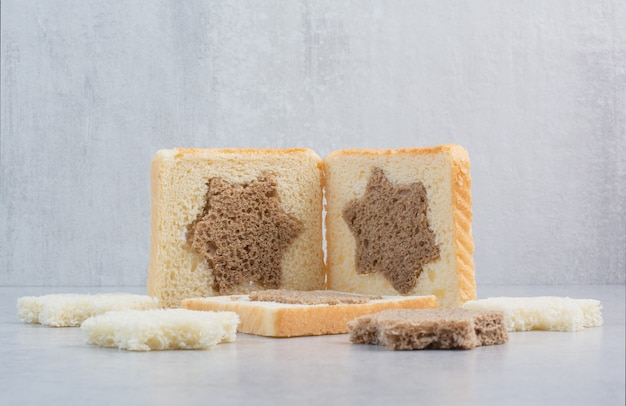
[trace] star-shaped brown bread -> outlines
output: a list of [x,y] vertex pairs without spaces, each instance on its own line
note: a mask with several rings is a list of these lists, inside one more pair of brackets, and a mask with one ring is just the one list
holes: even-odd
[[213,287],[219,294],[229,294],[239,285],[249,282],[255,282],[266,288],[280,288],[282,279],[281,262],[284,251],[304,229],[298,220],[283,211],[277,193],[277,182],[274,176],[263,176],[248,183],[233,185],[220,178],[209,179],[205,208],[187,228],[186,242],[196,251],[204,256],[212,270],[214,278]]
[[357,273],[361,274],[382,273],[397,292],[407,294],[415,285],[424,265],[440,257],[440,249],[436,243],[435,234],[430,228],[427,216],[428,201],[426,189],[420,181],[406,185],[397,185],[390,182],[381,168],[375,168],[369,179],[363,196],[348,203],[343,211],[343,217],[356,240],[355,264]]

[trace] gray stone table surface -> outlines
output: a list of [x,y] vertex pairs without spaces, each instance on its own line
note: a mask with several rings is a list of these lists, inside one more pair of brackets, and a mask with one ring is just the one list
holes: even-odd
[[395,352],[376,346],[350,344],[347,335],[277,339],[238,334],[236,342],[217,346],[207,351],[174,351],[132,352],[91,347],[85,343],[83,334],[79,328],[51,328],[20,323],[16,315],[16,302],[18,297],[51,293],[121,291],[144,293],[144,288],[0,288],[0,405],[55,404],[191,405],[228,404],[413,404],[418,405],[476,404],[625,405],[625,285],[573,285],[569,286],[479,286],[479,297],[552,295],[600,299],[603,305],[604,326],[574,333],[548,332],[511,333],[508,344],[463,351],[443,351],[439,350]]

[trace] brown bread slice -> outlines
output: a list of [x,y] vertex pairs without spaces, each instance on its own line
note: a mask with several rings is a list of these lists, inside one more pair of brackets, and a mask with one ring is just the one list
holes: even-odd
[[386,310],[378,313],[360,317],[348,323],[350,339],[353,343],[357,343],[383,345],[392,350],[439,349],[470,349],[477,346],[486,345],[502,344],[508,341],[508,337],[504,322],[504,317],[501,312],[487,311],[470,311],[463,309],[451,309],[439,308],[412,310],[404,309]]

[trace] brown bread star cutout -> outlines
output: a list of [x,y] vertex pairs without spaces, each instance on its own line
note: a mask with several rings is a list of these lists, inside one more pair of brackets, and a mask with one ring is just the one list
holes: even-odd
[[197,252],[204,256],[213,272],[214,279],[213,288],[220,294],[227,294],[233,292],[234,288],[244,283],[255,282],[266,288],[280,288],[282,280],[281,260],[286,249],[303,230],[302,224],[296,219],[284,212],[277,195],[277,180],[272,176],[268,176],[240,185],[232,185],[220,178],[209,179],[205,207],[194,222],[187,226],[187,243]]
[[388,180],[381,168],[375,168],[369,178],[364,196],[348,203],[344,209],[343,216],[356,241],[355,265],[358,274],[382,273],[397,292],[407,294],[415,285],[424,265],[440,257],[440,250],[435,241],[435,234],[430,228],[427,216],[428,200],[425,186],[420,182],[404,185],[395,185]]

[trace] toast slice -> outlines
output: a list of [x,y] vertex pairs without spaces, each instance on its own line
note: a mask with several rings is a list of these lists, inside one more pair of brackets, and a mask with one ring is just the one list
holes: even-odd
[[508,331],[524,331],[537,330],[560,331],[580,331],[587,327],[594,327],[603,325],[602,308],[600,301],[592,299],[575,299],[564,297],[539,296],[541,297],[498,297],[469,301],[464,304],[464,308],[474,310],[491,310],[503,312],[506,327]]
[[[238,328],[239,332],[271,337],[293,337],[348,333],[347,322],[359,316],[393,308],[432,308],[438,306],[434,296],[407,297],[401,296],[385,297],[360,295],[326,291],[293,292],[282,290],[273,290],[268,292],[253,292],[249,295],[236,295],[182,300],[183,308],[198,310],[233,311],[239,315],[241,322]],[[261,297],[261,293],[266,295]]]
[[503,316],[502,312],[484,311],[473,311],[462,309],[441,309],[404,310],[388,310],[375,314],[363,316],[352,321],[348,324],[350,331],[350,340],[355,343],[382,345],[391,350],[448,349],[471,349],[477,346],[502,344],[508,341],[508,336],[503,321]]
[[86,335],[88,344],[101,347],[116,348],[133,351],[192,349],[208,349],[219,343],[236,341],[236,327],[239,320],[237,314],[230,312],[196,312],[183,309],[157,309],[140,311],[114,311],[85,320],[81,326]]
[[458,145],[444,145],[430,148],[412,148],[392,150],[358,149],[332,151],[324,160],[327,209],[326,226],[328,289],[367,294],[398,295],[436,295],[440,307],[458,307],[464,302],[476,297],[473,256],[470,162],[467,151]]
[[158,297],[166,307],[177,307],[184,298],[248,293],[253,290],[276,288],[308,290],[325,288],[324,263],[322,243],[322,190],[323,184],[322,161],[313,151],[306,149],[173,149],[158,151],[153,158],[151,174],[151,245],[147,287],[149,294]]

